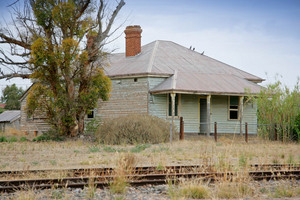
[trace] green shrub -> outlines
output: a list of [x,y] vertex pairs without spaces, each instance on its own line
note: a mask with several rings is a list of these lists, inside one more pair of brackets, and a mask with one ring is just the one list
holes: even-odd
[[38,136],[31,141],[35,141],[40,142],[49,141],[63,141],[64,139],[63,137],[58,135],[57,132],[51,129],[48,131],[43,133],[42,135]]
[[[153,116],[147,115],[129,115],[127,116],[123,116],[121,117],[104,120],[102,125],[98,129],[95,134],[96,139],[101,143],[110,144],[135,144],[148,143],[152,144],[165,142],[169,141],[170,128],[170,124],[166,120],[158,118]],[[178,134],[174,134],[172,138],[176,139],[178,138]]]
[[94,119],[89,122],[87,124],[85,128],[85,132],[84,130],[85,135],[92,136],[94,136],[96,131],[97,131],[98,128],[100,124],[100,121]]
[[8,140],[8,142],[17,142],[18,140],[14,135],[12,138],[11,136]]
[[100,152],[100,148],[97,146],[94,145],[89,147],[89,151],[93,153],[94,152]]
[[138,153],[144,150],[149,147],[150,147],[150,144],[138,144],[138,145],[131,149],[130,151],[133,153]]
[[25,137],[21,137],[20,140],[20,142],[24,142],[29,140]]
[[0,136],[0,142],[8,142],[7,138],[4,136]]

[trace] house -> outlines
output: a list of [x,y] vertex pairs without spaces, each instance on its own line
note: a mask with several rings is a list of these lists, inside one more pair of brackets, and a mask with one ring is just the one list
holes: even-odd
[[[213,130],[213,122],[226,123],[229,127],[217,131],[221,133],[231,133],[242,132],[241,124],[245,122],[253,124],[257,123],[256,110],[256,105],[251,103],[247,103],[244,97],[248,94],[256,94],[260,92],[261,86],[257,85],[264,80],[251,74],[226,64],[190,49],[170,41],[157,40],[141,47],[141,34],[142,30],[140,26],[128,26],[125,31],[126,39],[126,53],[111,54],[108,59],[110,66],[104,69],[105,73],[109,76],[112,82],[112,88],[110,100],[106,102],[99,100],[96,108],[87,117],[87,121],[91,118],[102,119],[136,113],[153,115],[164,119],[171,120],[172,116],[172,106],[175,118],[175,123],[179,126],[179,117],[183,117],[185,122],[185,133],[211,133]],[[22,114],[21,117],[21,128],[28,131],[28,127],[35,128],[42,131],[46,125],[39,119],[31,121],[26,120],[26,115],[24,111],[27,99],[23,97],[21,105]],[[249,129],[249,133],[256,133],[256,128]]]
[[20,115],[21,111],[19,110],[10,110],[8,111],[4,111],[4,112],[0,114],[0,132],[4,132],[8,129],[6,128],[11,128],[20,129]]

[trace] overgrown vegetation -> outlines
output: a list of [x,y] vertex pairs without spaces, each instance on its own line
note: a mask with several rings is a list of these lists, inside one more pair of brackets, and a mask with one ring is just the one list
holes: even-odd
[[51,129],[46,132],[39,136],[38,136],[31,141],[36,142],[40,142],[53,141],[57,141],[57,142],[65,140],[64,139],[64,137],[59,135],[55,130]]
[[[110,38],[115,31],[112,27],[119,12],[125,4],[124,0],[110,2],[102,0],[70,0],[66,1],[56,0],[32,0],[28,1],[17,1],[6,7],[11,8],[11,14],[12,20],[9,26],[5,24],[0,25],[0,45],[4,47],[10,47],[10,50],[0,50],[0,64],[8,70],[0,70],[0,79],[19,77],[32,79],[34,83],[28,92],[27,101],[27,112],[29,117],[33,115],[43,115],[52,126],[57,130],[60,135],[71,136],[76,136],[84,133],[84,119],[88,111],[95,107],[100,97],[103,101],[108,100],[111,84],[110,79],[103,73],[103,67],[108,65],[106,57],[108,53],[103,50],[104,45],[115,38]],[[110,6],[116,6],[113,10]]]
[[[104,120],[102,125],[98,129],[95,136],[99,142],[106,144],[143,144],[148,143],[152,144],[156,143],[169,142],[170,132],[170,126],[169,122],[159,118],[153,116],[147,115],[130,115],[126,116],[121,117]],[[178,138],[178,134],[174,134],[172,139],[176,140]]]
[[299,84],[300,78],[297,83],[292,90],[287,87],[282,85],[280,81],[275,82],[274,84],[270,84],[263,88],[258,96],[255,100],[257,103],[257,115],[259,124],[264,124],[264,128],[263,128],[257,133],[264,138],[269,139],[275,140],[274,139],[280,140],[284,142],[289,141],[300,141],[300,89]]

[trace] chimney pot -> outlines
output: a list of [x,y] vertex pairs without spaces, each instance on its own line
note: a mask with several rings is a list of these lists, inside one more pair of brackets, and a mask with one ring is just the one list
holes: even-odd
[[141,34],[142,30],[140,26],[138,25],[135,25],[131,26],[127,26],[124,32],[125,32],[126,44],[126,57],[135,56],[141,52]]

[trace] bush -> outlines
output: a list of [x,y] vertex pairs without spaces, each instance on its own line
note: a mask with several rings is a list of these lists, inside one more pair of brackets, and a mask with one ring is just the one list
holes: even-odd
[[17,142],[18,140],[14,135],[12,138],[11,136],[8,140],[8,142]]
[[4,136],[0,136],[0,142],[8,142],[7,138]]
[[[151,143],[149,144],[167,142],[169,141],[170,128],[170,124],[166,120],[156,117],[148,115],[128,115],[120,117],[104,120],[102,125],[98,129],[95,134],[96,139],[100,142],[107,144],[130,144]],[[174,134],[172,138],[177,139],[178,134]]]
[[20,140],[20,142],[24,142],[29,140],[25,137],[21,137]]
[[37,137],[32,140],[32,141],[36,142],[35,141],[39,142],[46,141],[63,141],[64,139],[64,138],[58,135],[57,132],[53,131],[55,130],[50,129],[50,130]]

